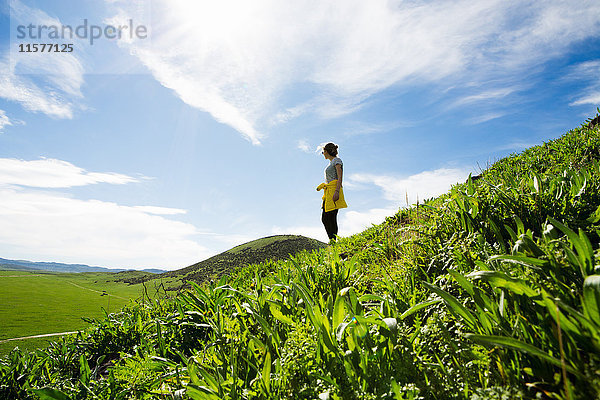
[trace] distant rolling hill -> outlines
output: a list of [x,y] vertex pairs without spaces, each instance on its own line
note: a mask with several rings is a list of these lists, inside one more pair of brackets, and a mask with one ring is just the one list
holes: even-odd
[[[159,278],[167,278],[171,277],[180,278],[184,281],[192,281],[201,282],[211,278],[216,278],[226,274],[238,267],[270,260],[280,260],[303,250],[313,250],[327,246],[326,244],[315,239],[297,235],[276,235],[255,240],[235,247],[229,250],[187,267],[173,271],[168,271],[156,269],[145,269],[141,271],[153,274],[151,275],[143,274],[125,275],[121,281],[133,284]],[[112,269],[101,267],[95,267],[79,264],[66,264],[50,262],[35,262],[20,260],[9,260],[0,258],[0,269],[23,270],[39,270],[57,272],[77,273],[86,272],[106,272],[117,273],[127,271],[122,269]]]
[[[37,270],[70,273],[95,272],[109,272],[114,273],[127,271],[123,269],[113,269],[102,267],[97,267],[80,264],[67,264],[51,262],[34,262],[22,260],[11,260],[0,258],[0,269],[19,270]],[[141,271],[157,274],[165,272],[165,270],[155,269],[145,269]]]
[[152,279],[166,277],[179,277],[184,279],[182,280],[201,282],[212,278],[216,278],[229,273],[233,270],[246,265],[262,262],[268,260],[277,260],[286,258],[303,250],[311,251],[328,246],[326,244],[315,239],[297,235],[276,235],[255,240],[235,247],[229,250],[197,263],[182,269],[177,270],[150,277]]

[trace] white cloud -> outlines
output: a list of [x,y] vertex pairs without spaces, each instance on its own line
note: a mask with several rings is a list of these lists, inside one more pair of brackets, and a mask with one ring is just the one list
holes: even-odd
[[298,117],[304,113],[310,110],[315,105],[309,102],[308,102],[279,112],[272,118],[269,125],[277,125],[289,122],[289,121]]
[[499,88],[486,91],[477,94],[466,96],[455,101],[454,106],[460,106],[473,103],[484,101],[501,99],[513,93],[518,89],[510,87],[508,88]]
[[306,153],[312,153],[312,151],[307,141],[303,139],[297,141],[297,148]]
[[0,97],[12,101],[19,102],[26,110],[34,112],[41,112],[49,116],[59,118],[72,118],[75,106],[72,100],[65,94],[55,90],[48,90],[39,86],[32,77],[24,75],[20,76],[16,75],[9,65],[8,60],[0,61]]
[[125,268],[141,268],[152,267],[168,269],[175,269],[184,267],[212,255],[210,251],[192,240],[199,231],[192,225],[158,216],[144,208],[124,206],[115,203],[92,200],[87,201],[71,198],[64,194],[0,186],[0,253],[5,257],[30,259],[44,261],[57,261]]
[[364,211],[359,211],[349,210],[341,214],[340,223],[339,221],[340,233],[344,236],[348,236],[359,233],[369,228],[374,224],[379,224],[383,222],[385,218],[393,215],[398,211],[399,207],[392,207],[388,208],[375,208]]
[[31,161],[4,158],[0,158],[0,185],[13,185],[42,188],[64,188],[101,183],[118,184],[123,184],[137,182],[138,179],[125,175],[116,173],[105,173],[89,172],[68,162],[54,159],[43,159]]
[[113,202],[75,199],[70,194],[48,190],[104,183],[116,185],[139,182],[136,178],[116,173],[89,172],[68,162],[54,159],[45,159],[30,161],[0,158],[0,253],[3,257],[28,259],[36,261],[57,261],[125,268],[154,267],[168,269],[182,268],[214,254],[193,239],[200,235],[208,239],[212,236],[221,241],[220,235],[201,231],[191,224],[168,219],[167,216],[186,214],[186,210],[154,206],[124,206]]
[[591,104],[597,107],[600,106],[600,60],[594,60],[581,63],[575,66],[566,78],[567,80],[580,81],[584,81],[588,84],[587,88],[583,91],[584,95],[579,95],[579,98],[570,103],[571,106],[578,106]]
[[[33,112],[41,112],[52,117],[61,118],[72,118],[76,103],[82,98],[81,87],[84,82],[83,74],[84,68],[75,53],[21,53],[11,47],[11,53],[0,57],[0,97],[12,101],[18,102],[26,109]],[[10,4],[11,10],[11,24],[61,25],[59,20],[51,17],[41,10],[29,7],[17,0],[12,0]]]
[[407,200],[409,204],[415,204],[418,198],[421,201],[440,195],[448,191],[452,185],[463,181],[468,177],[469,171],[465,168],[442,168],[431,171],[425,171],[405,178],[386,175],[360,174],[354,174],[350,175],[349,180],[355,183],[362,183],[375,185],[382,189],[384,194],[385,199],[394,203],[396,207],[406,206]]
[[598,92],[589,94],[569,104],[572,106],[576,106],[590,104],[596,106],[600,106],[600,91]]
[[492,113],[487,113],[471,118],[466,121],[468,125],[469,124],[475,125],[490,121],[496,119],[503,117],[506,113],[498,112],[490,112]]
[[11,126],[12,124],[11,120],[9,119],[4,110],[0,110],[0,132],[2,132],[3,131],[5,126]]
[[[347,0],[280,2],[273,0],[202,2],[183,0],[155,0],[152,5],[155,18],[152,28],[152,42],[132,43],[130,49],[163,85],[171,89],[186,103],[209,113],[220,122],[230,125],[256,145],[264,135],[263,129],[273,123],[281,123],[310,111],[325,118],[332,118],[357,110],[374,94],[391,87],[437,82],[446,87],[470,85],[477,90],[488,81],[500,86],[505,78],[512,82],[527,79],[527,73],[551,58],[564,54],[572,43],[599,35],[600,29],[597,20],[600,10],[598,0],[582,0],[576,6],[561,0],[540,2],[495,0],[442,2],[427,1]],[[127,2],[109,1],[116,15],[129,15],[134,12]],[[463,101],[469,102],[481,99],[481,95],[467,96]],[[488,93],[498,98],[510,94],[506,92]],[[298,89],[293,97],[288,95],[288,89]]]

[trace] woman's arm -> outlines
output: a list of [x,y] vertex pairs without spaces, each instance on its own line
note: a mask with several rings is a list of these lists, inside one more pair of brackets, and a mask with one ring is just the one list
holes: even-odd
[[337,180],[336,189],[333,196],[333,200],[334,202],[339,200],[339,193],[342,186],[342,177],[343,173],[342,168],[340,164],[336,164],[335,166],[337,173],[338,180],[337,178]]

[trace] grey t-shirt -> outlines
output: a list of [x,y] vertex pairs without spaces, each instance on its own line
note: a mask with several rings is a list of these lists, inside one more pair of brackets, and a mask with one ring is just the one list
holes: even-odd
[[342,160],[338,157],[336,157],[331,160],[329,165],[325,170],[325,180],[327,184],[333,180],[337,180],[338,179],[337,172],[335,165],[339,164],[342,168],[343,170],[343,164]]

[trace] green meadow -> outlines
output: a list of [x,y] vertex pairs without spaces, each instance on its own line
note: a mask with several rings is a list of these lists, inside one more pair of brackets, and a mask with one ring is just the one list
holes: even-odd
[[[15,347],[32,350],[44,346],[49,342],[58,338],[50,337],[2,342],[6,339],[82,330],[89,325],[81,317],[97,319],[104,317],[105,313],[118,311],[132,300],[141,300],[144,294],[144,288],[142,284],[132,285],[115,280],[124,278],[124,274],[100,273],[55,273],[43,271],[0,271],[0,356],[5,355]],[[156,292],[153,284],[146,284],[151,298]]]

